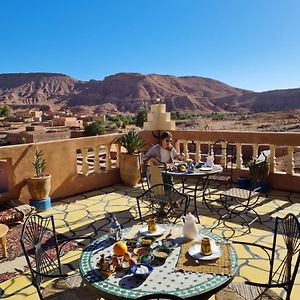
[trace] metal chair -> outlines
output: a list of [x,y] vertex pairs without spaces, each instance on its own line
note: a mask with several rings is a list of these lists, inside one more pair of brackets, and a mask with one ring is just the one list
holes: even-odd
[[216,182],[222,184],[224,184],[226,189],[230,188],[232,187],[233,169],[233,162],[235,158],[234,149],[233,145],[226,141],[222,140],[217,140],[217,141],[210,145],[209,154],[211,155],[213,151],[214,153],[215,161],[216,163],[216,157],[220,158],[218,163],[223,167],[223,172],[218,174],[212,175],[209,178],[209,182]]
[[[227,211],[227,213],[221,216],[217,225],[213,229],[219,225],[223,221],[225,226],[233,230],[233,234],[227,239],[229,239],[233,236],[235,232],[234,228],[228,226],[225,222],[230,219],[234,215],[240,217],[244,222],[247,225],[248,229],[244,234],[247,232],[250,233],[251,231],[250,225],[258,219],[261,225],[261,219],[258,213],[254,209],[257,204],[259,200],[260,194],[260,190],[262,189],[262,185],[268,172],[268,163],[266,159],[264,161],[260,161],[254,164],[251,173],[251,182],[249,190],[234,187],[227,190],[220,195],[220,200],[224,207]],[[245,219],[244,215],[249,212],[253,212],[255,216],[250,223]]]
[[[300,261],[300,224],[298,218],[292,214],[287,214],[284,218],[276,217],[274,232],[273,243],[272,247],[269,247],[255,243],[239,242],[233,242],[236,244],[240,244],[246,247],[258,247],[263,250],[268,256],[270,265],[269,274],[269,278],[267,283],[260,283],[249,281],[242,283],[233,282],[227,287],[221,291],[216,296],[216,300],[232,299],[230,300],[243,299],[251,300],[254,299],[267,299],[272,300],[283,299],[269,289],[274,288],[283,288],[286,292],[286,299],[290,300],[291,294],[298,270]],[[278,240],[283,240],[286,252],[284,257],[276,264],[275,259],[282,248]]]
[[145,207],[151,211],[153,217],[156,217],[158,221],[166,222],[169,218],[176,217],[175,222],[182,214],[177,214],[177,209],[178,211],[184,207],[184,215],[187,209],[188,203],[188,196],[177,191],[172,185],[166,184],[156,184],[149,189],[141,195],[136,198],[137,200],[138,211],[141,222],[143,221],[142,217],[141,208],[141,203],[143,203]]
[[184,299],[180,297],[175,295],[162,293],[158,293],[154,294],[151,294],[139,297],[137,300],[148,300],[152,299],[163,300],[182,300]]
[[[63,274],[60,258],[62,249],[68,241],[79,239],[90,239],[91,237],[74,236],[74,237],[58,239],[58,235],[56,233],[53,215],[45,217],[35,214],[31,215],[25,220],[22,231],[20,241],[24,254],[32,276],[32,283],[36,288],[40,299],[43,299],[41,288],[41,285],[45,278],[51,279],[56,278],[64,278],[68,277],[68,274]],[[51,237],[45,240],[45,236],[48,231],[51,231]],[[54,252],[55,259],[49,255],[49,249]]]

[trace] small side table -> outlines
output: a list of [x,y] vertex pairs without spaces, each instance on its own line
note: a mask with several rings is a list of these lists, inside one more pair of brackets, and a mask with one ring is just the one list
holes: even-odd
[[3,224],[0,224],[0,244],[2,248],[3,257],[7,257],[7,248],[6,239],[6,235],[9,229],[7,225]]

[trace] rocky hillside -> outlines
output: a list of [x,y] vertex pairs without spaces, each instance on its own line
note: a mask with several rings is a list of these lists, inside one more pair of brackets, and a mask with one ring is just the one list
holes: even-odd
[[17,108],[30,105],[44,107],[54,110],[62,108],[71,108],[76,111],[105,112],[115,113],[120,112],[135,112],[142,105],[148,102],[153,103],[158,96],[166,103],[169,111],[209,112],[216,111],[273,111],[300,108],[300,89],[281,90],[258,93],[232,87],[219,81],[207,78],[192,76],[177,77],[168,75],[160,75],[152,74],[146,75],[135,73],[121,73],[107,77],[103,80],[78,81],[64,74],[48,73],[19,73],[17,74],[0,74],[0,102]]

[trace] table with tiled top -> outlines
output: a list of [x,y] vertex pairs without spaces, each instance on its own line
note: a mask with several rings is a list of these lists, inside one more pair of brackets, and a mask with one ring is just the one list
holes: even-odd
[[[136,299],[147,294],[158,293],[166,293],[176,295],[186,299],[199,299],[199,296],[204,299],[209,297],[230,283],[237,271],[238,264],[238,260],[236,252],[231,244],[230,245],[231,275],[221,275],[207,274],[195,272],[181,272],[176,268],[180,247],[176,247],[163,265],[155,267],[153,271],[145,280],[137,278],[132,274],[120,271],[112,274],[110,277],[103,279],[97,266],[101,254],[111,255],[113,243],[108,238],[106,234],[90,244],[83,252],[80,259],[80,272],[85,281],[98,290],[99,294],[107,299]],[[200,229],[199,234],[207,236],[221,243],[228,243],[223,238],[204,229]],[[179,225],[167,225],[161,225],[161,226],[178,228],[183,226]],[[123,229],[124,236],[131,228]]]

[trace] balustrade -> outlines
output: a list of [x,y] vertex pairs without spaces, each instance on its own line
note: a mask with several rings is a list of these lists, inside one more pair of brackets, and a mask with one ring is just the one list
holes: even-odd
[[[246,174],[247,169],[243,167],[243,162],[259,156],[259,149],[269,149],[270,174],[269,179],[271,185],[275,188],[300,192],[300,176],[295,153],[300,152],[300,133],[274,133],[252,132],[238,132],[222,131],[218,132],[206,131],[199,132],[195,131],[172,131],[176,150],[185,154],[186,159],[193,158],[197,160],[203,160],[210,153],[210,145],[219,140],[228,141],[234,147],[234,175],[236,180],[238,176]],[[51,194],[53,198],[64,197],[119,182],[119,159],[122,148],[114,142],[120,134],[111,134],[101,136],[71,139],[67,140],[38,143],[39,149],[43,151],[47,164],[47,173],[52,175],[52,189]],[[25,185],[25,177],[35,173],[31,163],[36,144],[5,146],[0,148],[0,158],[9,162],[8,167],[8,191],[0,194],[0,202],[12,199],[28,199],[28,192],[23,194],[22,190]],[[221,141],[220,144],[215,146],[215,150],[211,149],[211,155],[215,156],[216,160],[222,164],[226,163],[226,151],[224,145]],[[143,131],[139,133],[143,138],[145,143],[149,146],[157,142],[150,131]],[[147,146],[143,150],[147,151]]]

